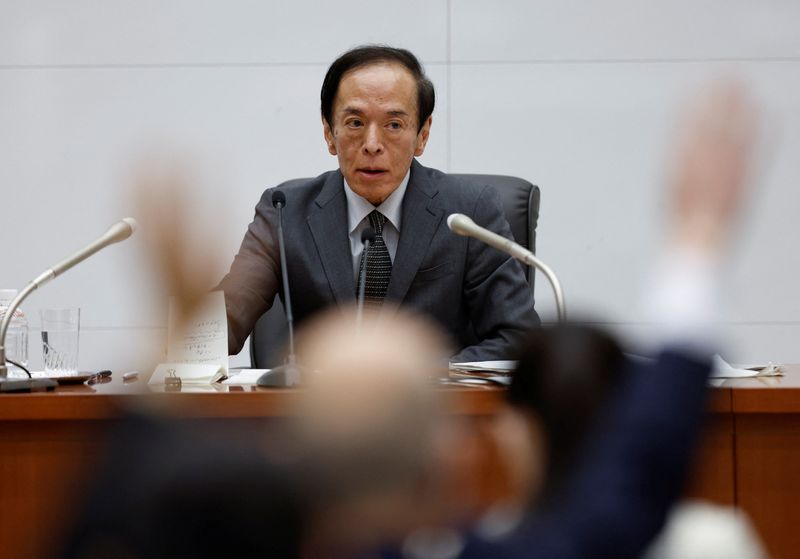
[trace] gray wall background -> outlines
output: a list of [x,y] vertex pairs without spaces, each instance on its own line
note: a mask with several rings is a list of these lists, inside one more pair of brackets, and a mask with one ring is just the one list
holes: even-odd
[[[48,266],[101,233],[111,223],[134,212],[127,190],[134,162],[155,151],[177,154],[193,168],[197,239],[215,238],[224,254],[217,270],[221,278],[236,250],[262,189],[293,177],[315,175],[336,165],[324,148],[318,112],[318,92],[326,67],[339,52],[362,42],[383,42],[410,48],[421,57],[437,88],[438,98],[430,144],[421,162],[447,171],[516,174],[539,184],[543,191],[538,253],[560,273],[572,312],[606,324],[637,341],[651,329],[636,303],[659,239],[660,188],[678,108],[698,85],[714,76],[734,74],[748,81],[764,111],[763,158],[756,180],[762,191],[751,205],[751,223],[741,236],[734,265],[728,270],[732,287],[725,327],[731,341],[727,355],[731,360],[800,362],[800,298],[797,294],[800,156],[800,4],[791,0],[550,1],[407,0],[403,2],[330,2],[182,1],[0,0],[0,178],[2,218],[0,285],[19,288]],[[140,238],[104,251],[32,297],[24,307],[31,319],[31,364],[40,368],[38,309],[73,305],[82,307],[81,367],[125,370],[144,366],[165,347],[165,303],[151,276]],[[555,314],[549,290],[540,277],[537,305],[545,319]]]

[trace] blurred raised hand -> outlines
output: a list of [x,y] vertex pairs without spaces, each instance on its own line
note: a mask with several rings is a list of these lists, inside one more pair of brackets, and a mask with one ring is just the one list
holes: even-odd
[[746,182],[751,165],[757,126],[757,112],[744,86],[737,81],[722,81],[714,84],[693,101],[681,125],[668,193],[669,199],[668,229],[669,241],[682,248],[711,253],[716,253],[725,247],[738,216],[744,205]]
[[189,170],[196,166],[190,160],[162,155],[148,158],[138,164],[132,173],[131,188],[133,201],[150,261],[166,293],[176,297],[178,311],[182,317],[189,317],[221,277],[222,266],[230,260],[220,243],[219,232],[223,229],[227,214],[218,202],[213,202],[197,187],[199,180]]

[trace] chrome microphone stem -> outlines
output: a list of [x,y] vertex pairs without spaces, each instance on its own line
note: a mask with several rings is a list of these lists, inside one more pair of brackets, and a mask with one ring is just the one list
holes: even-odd
[[450,215],[447,220],[448,227],[457,234],[474,238],[483,242],[542,272],[550,283],[554,293],[556,303],[558,320],[562,322],[566,322],[566,308],[562,287],[554,271],[535,256],[532,252],[515,242],[492,231],[478,225],[466,215],[456,213]]
[[[290,293],[285,246],[282,222],[282,214],[283,204],[277,204],[279,225],[278,229],[279,243],[279,253],[281,264],[282,281],[284,290],[284,304],[288,326],[289,346],[289,360],[290,364],[294,365],[295,359],[294,334],[294,320]],[[294,385],[299,379],[290,379]]]
[[559,280],[554,271],[547,265],[530,252],[526,251],[527,253],[524,258],[523,262],[542,272],[550,283],[553,291],[556,304],[558,318],[559,322],[566,322],[567,318],[566,313],[566,308],[563,291]]
[[363,252],[364,264],[361,269],[359,275],[359,287],[357,297],[357,309],[356,326],[357,334],[360,336],[363,319],[365,296],[365,289],[367,265],[367,256],[371,242],[368,239],[363,242]]

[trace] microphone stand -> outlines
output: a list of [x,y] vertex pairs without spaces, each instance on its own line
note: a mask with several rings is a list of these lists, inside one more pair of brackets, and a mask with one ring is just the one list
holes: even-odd
[[136,221],[131,218],[126,218],[111,226],[107,232],[101,237],[66,259],[39,275],[26,286],[9,305],[5,315],[0,323],[0,392],[26,392],[36,390],[49,390],[58,385],[51,379],[34,379],[30,378],[24,379],[7,379],[8,370],[6,364],[5,338],[14,313],[20,305],[32,292],[107,246],[127,239],[134,231],[136,227]]
[[22,379],[7,379],[8,370],[6,364],[5,342],[7,330],[16,310],[28,295],[45,283],[53,279],[52,270],[48,270],[29,283],[10,303],[0,325],[0,392],[24,392],[50,390],[54,389],[59,383],[51,379],[33,379],[28,372],[28,378]]
[[294,323],[288,277],[287,263],[285,251],[285,246],[282,222],[282,211],[287,199],[282,191],[274,191],[272,195],[273,207],[278,209],[278,233],[279,249],[284,297],[284,303],[289,333],[289,351],[287,362],[264,373],[257,380],[257,386],[273,388],[298,386],[301,382],[303,370],[297,365],[294,344]]
[[559,322],[566,322],[567,318],[563,290],[560,282],[554,271],[531,252],[517,243],[478,225],[466,215],[455,213],[447,217],[447,225],[454,233],[474,238],[483,242],[542,272],[550,284],[554,294]]
[[527,254],[521,255],[517,258],[524,263],[542,272],[549,282],[553,291],[557,310],[558,321],[563,323],[567,321],[566,310],[563,291],[559,280],[554,271],[546,264],[539,259],[531,251],[526,251]]
[[365,297],[365,289],[368,255],[369,248],[375,237],[375,232],[371,226],[367,226],[362,232],[361,236],[361,240],[364,248],[362,253],[363,263],[359,275],[359,287],[357,295],[357,316],[356,329],[357,335],[360,335],[362,326]]

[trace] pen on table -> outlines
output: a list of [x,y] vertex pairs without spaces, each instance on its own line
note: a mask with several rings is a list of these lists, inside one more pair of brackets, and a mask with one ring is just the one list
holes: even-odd
[[130,371],[123,374],[123,381],[126,382],[133,381],[138,379],[139,372],[137,371]]

